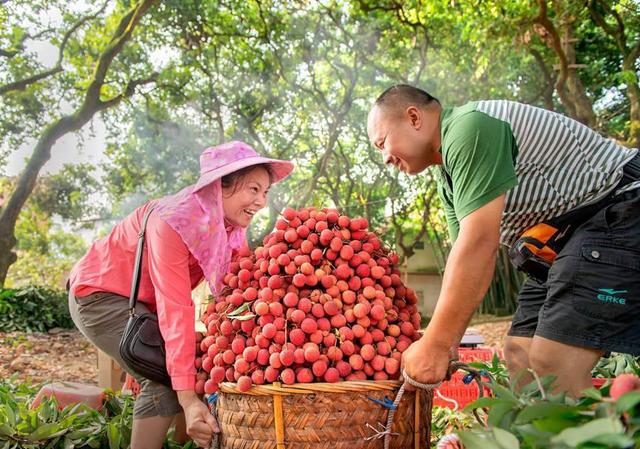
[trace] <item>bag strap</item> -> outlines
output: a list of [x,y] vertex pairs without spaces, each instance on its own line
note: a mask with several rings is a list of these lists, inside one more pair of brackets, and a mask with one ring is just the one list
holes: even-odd
[[133,272],[130,296],[129,301],[129,309],[130,315],[135,315],[135,307],[137,300],[141,275],[142,256],[147,222],[149,217],[155,206],[155,205],[148,210],[144,216],[140,231],[139,230],[135,262]]
[[623,179],[626,178],[628,179],[628,183],[635,181],[640,180],[640,150],[635,157],[625,164],[623,171]]

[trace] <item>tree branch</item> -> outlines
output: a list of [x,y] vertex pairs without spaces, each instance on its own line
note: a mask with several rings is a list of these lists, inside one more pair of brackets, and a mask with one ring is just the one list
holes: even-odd
[[0,56],[2,57],[11,58],[20,52],[17,50],[8,50],[0,49]]
[[[0,86],[0,95],[13,91],[26,89],[30,85],[63,71],[62,64],[65,49],[72,34],[84,24],[88,21],[94,19],[104,11],[109,1],[106,1],[99,10],[92,14],[83,17],[76,22],[72,26],[63,36],[58,52],[58,57],[56,63],[52,68],[36,74],[21,80],[16,81]],[[17,49],[14,55],[8,56],[11,57],[18,53]]]
[[44,71],[27,78],[17,81],[5,84],[0,86],[0,95],[3,95],[9,92],[20,90],[24,90],[30,85],[63,71],[62,66],[56,66],[51,69]]
[[563,104],[570,110],[570,115],[575,117],[575,106],[573,102],[569,97],[565,89],[566,82],[569,76],[569,72],[567,56],[562,47],[561,39],[557,30],[548,16],[547,5],[546,0],[538,0],[540,11],[538,16],[532,21],[539,24],[548,32],[551,37],[550,43],[559,60],[560,71],[560,75],[556,81],[556,90],[561,99]]
[[619,26],[615,27],[608,24],[605,19],[596,8],[596,4],[600,4],[605,10],[607,12],[611,14],[615,12],[597,0],[590,0],[587,5],[590,14],[593,20],[605,33],[610,35],[616,42],[616,43],[623,54],[627,52],[626,44],[624,34],[624,26],[620,18],[616,13],[614,16]]
[[152,75],[146,78],[142,79],[131,80],[127,85],[122,93],[108,100],[100,102],[98,111],[101,111],[110,108],[119,104],[122,100],[130,97],[134,94],[137,87],[155,82],[159,74],[154,72]]
[[128,12],[121,20],[114,35],[104,51],[100,55],[94,73],[93,78],[87,90],[87,94],[79,112],[89,111],[94,107],[99,107],[100,99],[100,91],[104,83],[109,68],[113,60],[120,52],[125,44],[130,38],[140,19],[156,0],[143,0]]
[[28,39],[32,39],[32,40],[40,38],[41,36],[56,30],[53,28],[47,28],[42,30],[37,33],[32,35],[28,33],[24,33],[21,37],[17,45],[11,49],[0,49],[0,55],[7,58],[11,58],[15,56],[19,53],[24,50],[24,42]]
[[534,99],[527,101],[527,103],[533,103],[538,97],[542,96],[546,108],[550,110],[554,110],[553,98],[554,82],[554,78],[551,72],[548,68],[541,53],[533,47],[529,47],[528,49],[536,61],[543,75],[545,82],[541,92],[540,91]]
[[630,61],[636,61],[640,56],[640,40],[639,40],[630,51],[628,57]]

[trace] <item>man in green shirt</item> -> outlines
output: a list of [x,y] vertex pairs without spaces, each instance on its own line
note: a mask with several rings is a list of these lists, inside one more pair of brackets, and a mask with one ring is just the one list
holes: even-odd
[[[446,266],[442,288],[433,317],[422,338],[403,354],[403,366],[409,376],[421,383],[435,383],[445,378],[451,347],[457,347],[472,316],[487,290],[492,278],[499,244],[513,246],[524,232],[536,225],[572,215],[576,210],[597,212],[606,205],[615,210],[615,217],[590,216],[580,223],[572,222],[567,231],[568,241],[551,266],[548,279],[528,280],[521,291],[518,308],[505,344],[505,355],[512,374],[523,368],[557,376],[557,387],[576,395],[590,386],[592,367],[606,351],[640,353],[640,332],[635,324],[640,312],[640,180],[628,168],[637,165],[637,150],[619,146],[579,123],[562,115],[531,106],[504,100],[471,102],[458,108],[443,108],[437,99],[417,88],[398,84],[385,91],[376,101],[369,115],[368,132],[372,144],[381,151],[384,162],[411,175],[417,175],[430,166],[436,166],[439,193],[443,202],[453,246]],[[619,297],[612,293],[624,292],[624,304],[608,302],[600,297]]]

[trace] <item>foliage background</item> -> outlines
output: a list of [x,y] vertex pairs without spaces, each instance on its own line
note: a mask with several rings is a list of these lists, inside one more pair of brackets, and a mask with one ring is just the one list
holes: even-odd
[[[200,150],[229,139],[244,139],[266,155],[295,160],[297,172],[272,192],[268,210],[256,219],[248,234],[255,245],[270,229],[284,205],[336,206],[352,216],[362,215],[404,259],[412,255],[420,242],[431,242],[443,267],[449,245],[431,172],[411,178],[388,170],[367,141],[365,125],[370,103],[389,85],[402,82],[419,85],[450,106],[476,99],[511,99],[562,112],[629,146],[640,146],[640,114],[637,61],[640,53],[640,6],[634,0],[534,0],[487,1],[473,0],[357,0],[281,1],[119,0],[68,2],[60,0],[0,1],[0,175],[0,255],[0,284],[17,287],[33,283],[61,287],[67,272],[89,242],[145,200],[176,191],[195,180]],[[73,163],[52,174],[42,168],[69,150],[54,144],[60,138],[75,135],[81,140],[101,128],[104,147],[84,149],[103,156],[92,163]],[[509,310],[520,279],[502,259],[485,308]],[[20,174],[6,173],[7,162],[21,148],[31,155]]]

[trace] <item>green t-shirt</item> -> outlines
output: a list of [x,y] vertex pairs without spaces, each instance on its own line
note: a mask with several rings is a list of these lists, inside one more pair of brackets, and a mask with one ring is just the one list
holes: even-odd
[[494,118],[476,109],[477,102],[471,102],[456,108],[443,108],[441,115],[441,151],[443,164],[439,169],[438,191],[443,202],[451,239],[456,241],[460,228],[460,222],[463,218],[501,195],[518,184],[515,168],[515,164],[518,148],[509,123]]
[[[585,205],[594,203],[614,190],[622,176],[624,167],[639,151],[621,146],[576,121],[557,113],[525,104],[504,100],[482,100],[459,107],[443,109],[441,119],[441,151],[444,164],[435,171],[440,174],[439,190],[445,209],[452,239],[457,239],[461,219],[506,192],[505,205],[500,226],[500,241],[509,247],[530,227]],[[639,181],[625,186],[624,191],[640,187]]]

